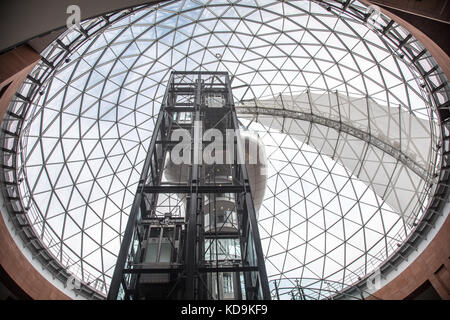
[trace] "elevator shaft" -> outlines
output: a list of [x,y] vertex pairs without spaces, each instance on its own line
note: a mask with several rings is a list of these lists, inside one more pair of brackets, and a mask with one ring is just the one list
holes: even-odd
[[[264,169],[264,155],[252,164],[249,163],[249,146],[251,139],[245,141],[240,133],[232,96],[229,75],[225,72],[172,72],[157,120],[125,232],[107,299],[218,299],[241,300],[270,299],[270,295],[257,222],[257,210],[261,204],[265,184]],[[257,190],[254,197],[251,192],[252,187]],[[257,199],[256,208],[253,199]],[[249,167],[252,174],[250,180]]]

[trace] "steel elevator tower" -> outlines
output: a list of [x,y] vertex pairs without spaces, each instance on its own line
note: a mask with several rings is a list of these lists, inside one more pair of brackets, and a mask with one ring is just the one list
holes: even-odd
[[[247,168],[244,162],[237,160],[247,157],[244,144],[238,130],[238,122],[234,106],[229,77],[226,72],[172,72],[156,123],[122,242],[107,299],[219,299],[242,300],[270,299],[270,295]],[[202,161],[202,150],[211,141],[204,141],[203,134],[213,128],[229,138],[229,131],[236,133],[229,140],[226,151],[212,153],[223,157],[224,163],[211,163]],[[170,155],[182,145],[178,154],[189,162],[176,163]],[[176,133],[189,133],[190,140],[180,142]]]

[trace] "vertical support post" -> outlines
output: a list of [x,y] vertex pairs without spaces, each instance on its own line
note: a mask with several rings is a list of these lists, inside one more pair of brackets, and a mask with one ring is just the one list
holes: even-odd
[[202,134],[202,132],[194,132],[199,129],[195,127],[197,126],[200,120],[201,94],[201,74],[199,74],[196,83],[194,103],[194,125],[193,130],[194,136],[191,147],[192,152],[191,154],[192,160],[190,184],[191,184],[190,202],[188,214],[186,246],[186,263],[185,268],[186,272],[186,276],[185,299],[191,300],[195,299],[197,291],[196,282],[198,263],[197,240],[197,224],[198,202],[199,167],[198,162],[199,152],[198,139],[203,139],[196,134]]
[[[243,164],[238,163],[237,166],[240,166],[244,185],[245,199],[244,203],[246,207],[242,212],[247,213],[247,217],[249,224],[251,236],[251,241],[253,241],[253,246],[256,257],[259,276],[259,284],[261,287],[262,299],[267,300],[271,299],[266,269],[265,266],[263,252],[261,244],[257,220],[252,197],[251,196],[251,192],[249,179],[247,169],[244,160]],[[230,105],[234,130],[239,130],[239,125],[235,109],[228,74],[226,77],[226,81],[228,89],[228,102]],[[245,148],[242,142],[239,134],[236,136],[237,140],[237,147],[238,160],[241,156],[245,161]],[[246,251],[248,251],[248,246],[246,246]],[[257,298],[257,294],[255,294],[255,298]]]

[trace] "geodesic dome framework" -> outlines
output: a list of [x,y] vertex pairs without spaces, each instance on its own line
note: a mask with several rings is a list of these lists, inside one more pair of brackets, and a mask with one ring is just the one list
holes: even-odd
[[332,282],[336,292],[356,283],[409,248],[413,239],[438,209],[447,177],[447,131],[442,110],[448,102],[447,80],[431,56],[416,39],[393,21],[381,15],[372,19],[365,5],[356,1],[256,1],[171,1],[110,14],[83,22],[80,27],[68,30],[43,53],[43,58],[16,94],[3,123],[3,193],[10,200],[9,209],[28,244],[48,268],[53,270],[62,280],[73,274],[83,281],[83,290],[101,298],[106,293],[153,127],[171,70],[202,71],[228,71],[233,77],[233,94],[243,128],[258,132],[266,145],[268,157],[268,177],[265,200],[258,216],[270,283],[310,279],[319,279],[316,298],[327,297],[326,281]]

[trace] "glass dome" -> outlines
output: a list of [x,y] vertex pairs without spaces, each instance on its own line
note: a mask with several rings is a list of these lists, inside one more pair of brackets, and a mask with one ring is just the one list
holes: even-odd
[[[166,2],[89,20],[66,32],[42,54],[48,60],[39,63],[31,74],[37,78],[50,68],[48,62],[59,54],[65,45],[72,44],[68,55],[54,66],[39,92],[34,95],[21,130],[17,175],[20,182],[20,197],[27,210],[27,218],[43,244],[56,260],[85,283],[105,294],[111,279],[125,226],[167,81],[172,70],[203,71],[227,71],[231,76],[235,103],[243,128],[256,131],[265,143],[268,160],[268,177],[265,197],[259,213],[259,226],[270,281],[295,281],[290,279],[316,279],[334,282],[333,290],[339,291],[366,276],[387,260],[412,231],[426,209],[432,178],[438,171],[439,124],[429,97],[414,66],[408,62],[398,48],[377,30],[378,20],[362,21],[352,14],[326,2],[300,1],[183,1]],[[33,84],[26,81],[18,92],[25,97]],[[16,99],[10,106],[11,111],[21,108],[22,100]],[[316,298],[330,296],[330,290],[319,291]],[[409,45],[412,51],[420,46],[412,38]],[[365,6],[356,1],[352,5],[364,12]],[[393,26],[397,33],[405,32],[398,26]]]

